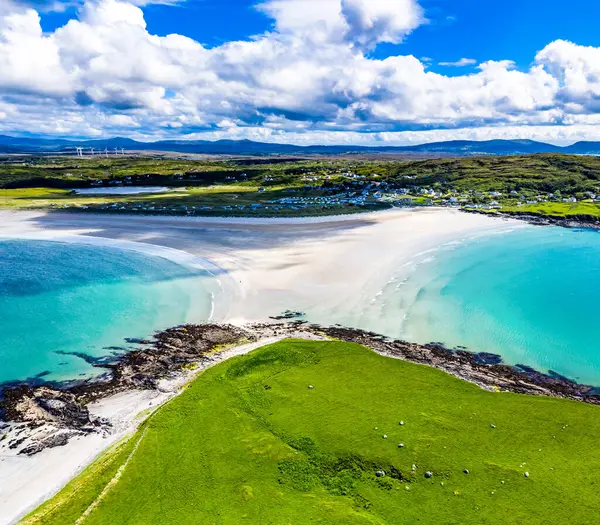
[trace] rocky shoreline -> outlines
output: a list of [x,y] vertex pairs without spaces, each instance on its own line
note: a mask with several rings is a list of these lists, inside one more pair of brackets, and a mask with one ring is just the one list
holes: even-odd
[[439,344],[420,345],[388,338],[375,333],[338,326],[327,327],[296,321],[255,324],[242,327],[224,324],[185,325],[157,333],[153,339],[139,342],[139,349],[121,356],[110,363],[98,363],[94,364],[107,372],[98,379],[72,384],[52,384],[7,386],[3,388],[0,409],[4,423],[0,423],[0,446],[20,455],[34,455],[47,448],[65,445],[74,437],[92,433],[111,433],[110,422],[102,418],[92,418],[87,404],[120,393],[135,390],[157,390],[161,380],[175,377],[203,362],[218,361],[219,349],[260,341],[269,338],[293,337],[302,334],[325,337],[361,344],[382,355],[435,367],[488,390],[509,391],[524,394],[552,396],[600,405],[600,388],[578,384],[553,372],[545,374],[526,366],[510,366],[503,364],[499,355],[484,353],[474,353],[461,349],[450,350]]
[[472,213],[495,217],[517,219],[533,225],[544,226],[555,226],[572,229],[576,228],[589,229],[600,229],[600,219],[589,215],[574,215],[567,217],[563,217],[543,216],[525,212],[513,211],[500,211],[492,213],[478,210],[460,210],[466,213]]

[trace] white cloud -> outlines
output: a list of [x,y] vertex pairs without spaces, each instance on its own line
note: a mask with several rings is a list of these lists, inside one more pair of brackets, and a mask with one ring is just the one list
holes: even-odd
[[473,65],[477,64],[477,60],[469,58],[461,58],[460,60],[452,62],[439,62],[440,67],[441,66],[448,67],[464,67]]
[[341,14],[341,5],[340,0],[267,0],[256,7],[275,20],[275,29],[282,34],[291,34],[312,39],[319,42],[323,42],[333,39],[337,40],[342,38],[346,29]]
[[37,12],[29,8],[21,8],[4,2],[1,9],[0,26],[0,89],[10,92],[34,93],[40,95],[60,96],[69,94],[72,89],[72,77],[61,67],[60,49],[53,40],[42,33],[39,16]]
[[352,42],[370,48],[380,42],[397,43],[401,42],[404,37],[424,22],[424,12],[415,0],[341,0],[341,11],[349,27],[347,39]]
[[372,48],[380,42],[398,43],[409,33],[424,22],[423,11],[415,0],[267,0],[258,5],[259,9],[274,18],[276,30],[283,34],[292,34],[318,43],[333,42],[346,42],[356,47]]
[[[366,53],[380,42],[399,42],[426,20],[416,0],[268,0],[257,7],[274,19],[274,30],[246,41],[229,42],[210,50],[182,35],[157,36],[148,32],[141,8],[121,0],[91,0],[79,9],[77,17],[48,35],[42,32],[38,13],[30,8],[0,0],[0,131],[89,136],[129,133],[137,137],[159,138],[168,136],[241,137],[305,143],[309,142],[354,141],[358,143],[401,142],[440,138],[513,136],[561,141],[591,133],[600,122],[600,49],[561,41],[552,42],[538,53],[531,68],[519,71],[511,60],[483,62],[470,74],[447,76],[429,70],[425,61],[406,54],[377,60]],[[473,65],[475,61],[465,58],[445,65]]]
[[600,112],[600,48],[580,46],[564,40],[557,40],[547,46],[537,54],[536,61],[543,66],[556,78],[559,85],[557,96],[557,103],[561,105],[565,112],[569,114],[577,114],[596,113]]

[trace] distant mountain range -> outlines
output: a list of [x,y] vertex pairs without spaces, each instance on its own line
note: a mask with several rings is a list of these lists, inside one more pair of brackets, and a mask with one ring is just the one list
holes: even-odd
[[460,156],[533,154],[538,153],[554,153],[600,155],[600,142],[579,142],[570,146],[562,147],[529,140],[452,141],[440,142],[410,146],[375,146],[377,147],[343,145],[301,146],[285,144],[266,143],[247,140],[192,141],[182,140],[169,140],[153,142],[141,142],[126,138],[117,137],[108,139],[90,140],[77,140],[35,138],[27,137],[23,138],[0,135],[0,153],[54,153],[75,152],[76,147],[83,147],[86,154],[90,154],[90,148],[94,148],[95,152],[107,150],[114,153],[115,148],[131,151],[153,151],[195,154],[254,155],[331,155],[354,154],[379,154]]

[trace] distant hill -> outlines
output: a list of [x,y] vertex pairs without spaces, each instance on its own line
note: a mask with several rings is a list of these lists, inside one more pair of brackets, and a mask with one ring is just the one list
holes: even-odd
[[574,144],[566,148],[566,152],[576,154],[592,154],[596,155],[600,154],[600,142],[581,141]]
[[0,135],[0,153],[43,153],[75,151],[75,147],[84,147],[88,152],[92,148],[97,151],[107,149],[112,152],[116,148],[132,151],[164,151],[197,154],[249,155],[318,155],[367,154],[428,154],[446,156],[510,155],[544,153],[589,154],[593,155],[600,154],[600,142],[579,142],[570,146],[562,147],[529,140],[450,141],[398,147],[389,146],[318,145],[304,146],[258,142],[247,140],[192,141],[184,140],[168,140],[153,142],[143,142],[121,137],[90,140],[75,140],[26,137],[15,137]]

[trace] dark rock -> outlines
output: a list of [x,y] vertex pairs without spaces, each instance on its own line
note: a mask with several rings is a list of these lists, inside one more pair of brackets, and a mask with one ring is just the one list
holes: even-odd
[[66,433],[62,432],[51,436],[41,441],[37,441],[21,450],[18,454],[23,455],[32,456],[48,448],[52,448],[67,445],[70,439],[74,434],[70,433]]
[[305,316],[305,313],[297,311],[293,311],[287,310],[278,316],[274,316],[270,317],[270,319],[277,320],[289,320],[301,318]]
[[512,391],[517,393],[561,397],[600,405],[600,389],[587,385],[581,385],[553,372],[545,374],[525,365],[509,366],[499,362],[499,357],[488,353],[475,354],[463,349],[450,350],[439,344],[420,345],[388,338],[376,333],[339,326],[326,327],[297,320],[287,322],[254,324],[244,328],[217,324],[183,325],[156,334],[153,341],[137,340],[143,347],[121,355],[109,357],[111,362],[94,362],[105,371],[99,378],[60,384],[47,383],[43,378],[32,378],[30,384],[5,385],[0,400],[0,412],[5,420],[26,423],[25,430],[48,423],[64,429],[81,430],[106,428],[106,421],[91,421],[86,405],[90,402],[114,394],[133,389],[156,389],[160,379],[171,376],[181,371],[186,365],[208,359],[215,348],[273,336],[285,336],[300,332],[322,335],[342,341],[361,344],[382,355],[439,368],[457,377],[473,382],[487,389]]
[[480,353],[473,354],[473,363],[483,365],[502,364],[502,360],[501,356],[493,353],[482,352]]

